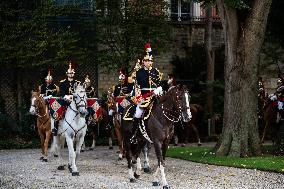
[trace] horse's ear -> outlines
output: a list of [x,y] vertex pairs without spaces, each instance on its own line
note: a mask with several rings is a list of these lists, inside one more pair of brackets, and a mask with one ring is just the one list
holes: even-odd
[[82,85],[86,90],[87,86],[86,88],[87,84],[84,82]]

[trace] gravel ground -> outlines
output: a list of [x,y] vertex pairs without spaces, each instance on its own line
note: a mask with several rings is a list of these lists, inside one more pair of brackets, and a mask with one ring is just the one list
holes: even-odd
[[[16,150],[0,150],[0,188],[6,189],[13,188],[76,188],[115,189],[138,188],[142,189],[161,188],[152,186],[152,174],[142,173],[140,179],[135,183],[130,183],[128,177],[128,172],[125,159],[121,161],[117,161],[117,147],[110,151],[107,147],[98,147],[93,151],[86,151],[82,153],[77,164],[80,176],[72,176],[67,169],[61,171],[57,170],[58,164],[55,157],[49,157],[49,162],[43,162],[39,160],[40,156],[40,149]],[[284,174],[272,173],[254,170],[241,169],[209,165],[190,162],[171,158],[167,158],[165,171],[168,183],[173,188],[207,189],[212,188],[240,188],[244,189],[261,188],[269,189],[284,188]],[[150,164],[153,168],[156,162],[152,148],[150,160]],[[67,149],[63,150],[63,157],[67,164]]]

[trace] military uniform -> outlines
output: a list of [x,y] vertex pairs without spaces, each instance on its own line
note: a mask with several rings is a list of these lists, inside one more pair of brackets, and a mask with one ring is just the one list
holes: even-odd
[[94,98],[95,96],[95,88],[91,86],[87,87],[86,90],[87,98]]
[[74,84],[77,83],[77,84],[81,82],[76,80],[69,81],[68,79],[63,79],[65,80],[62,80],[61,79],[59,88],[60,92],[60,97],[64,97],[66,95],[72,95],[74,92]]
[[51,95],[52,96],[56,96],[57,94],[58,86],[53,83],[48,84],[48,85],[45,83],[39,86],[40,95],[43,96],[47,96]]
[[159,86],[160,86],[161,78],[161,74],[158,69],[155,68],[151,68],[148,70],[144,68],[141,68],[137,71],[136,76],[136,81],[141,90],[141,94],[144,95],[148,93],[150,93],[154,90]]
[[124,96],[132,92],[133,88],[133,84],[131,83],[129,83],[123,84],[120,83],[116,85],[114,89],[113,96],[116,97],[120,96]]

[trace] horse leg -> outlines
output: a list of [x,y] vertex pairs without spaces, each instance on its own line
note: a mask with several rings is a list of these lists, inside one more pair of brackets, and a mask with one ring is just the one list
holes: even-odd
[[193,130],[194,130],[196,137],[196,138],[198,142],[198,146],[201,146],[202,144],[199,136],[199,132],[195,124],[191,124]]
[[[163,154],[165,154],[166,149],[164,148],[167,148],[165,143],[164,142],[163,147],[160,141],[156,142],[158,141],[154,142],[154,145],[156,154],[158,161],[158,166],[161,174],[161,178],[163,187],[163,189],[165,189],[169,188],[168,183],[167,184],[164,168],[164,161]],[[162,146],[163,148],[165,150],[162,150]],[[156,179],[157,181],[157,176]],[[153,184],[154,186],[154,181]]]
[[[127,140],[124,140],[125,152],[127,162],[128,172],[128,176],[130,180],[131,184],[133,182],[135,182],[134,171],[133,173],[132,164],[130,152],[130,147],[131,149],[130,144],[131,146],[130,142],[130,138],[127,139],[129,140],[125,139]],[[127,142],[125,141],[129,141]]]
[[61,149],[61,144],[60,135],[56,135],[58,136],[54,136],[53,139],[55,149],[55,153],[56,152],[58,156],[58,160],[57,160],[59,165],[57,169],[60,170],[64,170],[64,165],[62,164],[63,160],[62,162]]
[[149,173],[150,172],[149,157],[148,158],[149,152],[149,147],[150,143],[148,141],[146,144],[142,149],[142,150],[144,157],[144,163],[143,168],[145,173]]
[[44,135],[41,131],[39,127],[38,129],[38,132],[40,136],[41,146],[41,151],[42,157],[41,155],[40,160],[43,160],[45,155],[44,140],[45,142]]
[[92,139],[93,137],[91,148],[90,146],[90,150],[94,150],[94,149],[96,145],[96,138],[95,131],[93,131],[92,134]]
[[265,137],[267,128],[268,126],[268,121],[265,121],[265,126],[263,132],[263,134],[261,140],[261,144],[265,143],[264,142]]
[[118,140],[119,152],[119,156],[118,160],[122,160],[123,156],[123,144],[122,137],[120,129],[120,125],[117,119],[116,121],[115,119],[114,124],[115,132]]
[[76,157],[75,161],[77,161],[79,157],[81,149],[82,144],[84,144],[84,139],[85,135],[84,134],[80,136],[76,141]]
[[[79,176],[79,172],[78,171],[75,163],[76,155],[75,151],[74,150],[73,140],[70,136],[66,135],[66,142],[68,147],[69,155],[69,165],[68,163],[69,170],[72,174],[72,176]],[[81,147],[80,145],[79,149]]]
[[51,136],[51,132],[49,131],[47,131],[45,136],[44,147],[44,156],[43,161],[46,162],[47,162],[48,152],[48,146]]

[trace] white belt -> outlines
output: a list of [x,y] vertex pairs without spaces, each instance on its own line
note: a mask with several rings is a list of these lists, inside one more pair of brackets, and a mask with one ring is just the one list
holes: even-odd
[[155,90],[157,88],[143,88],[140,90]]

